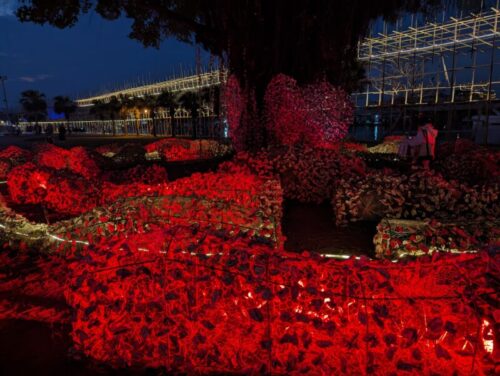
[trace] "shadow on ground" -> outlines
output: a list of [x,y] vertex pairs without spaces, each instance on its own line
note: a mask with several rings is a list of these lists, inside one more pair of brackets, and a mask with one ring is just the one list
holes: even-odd
[[327,203],[318,205],[312,204],[305,204],[294,201],[287,201],[284,202],[283,215],[283,232],[286,238],[285,247],[288,251],[299,252],[304,250],[322,253],[346,255],[363,255],[373,257],[374,251],[373,238],[376,232],[376,222],[360,222],[351,224],[345,227],[337,227],[334,222],[335,216],[332,207]]

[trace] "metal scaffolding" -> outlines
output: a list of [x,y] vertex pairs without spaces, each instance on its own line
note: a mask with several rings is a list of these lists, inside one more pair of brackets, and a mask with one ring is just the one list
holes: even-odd
[[191,91],[197,91],[201,89],[217,86],[226,80],[226,71],[213,70],[213,71],[185,77],[178,78],[151,84],[143,85],[126,89],[114,91],[90,97],[78,99],[75,101],[79,107],[83,107],[92,106],[94,101],[99,100],[107,103],[113,96],[117,97],[121,95],[128,97],[140,97],[146,95],[159,95],[162,91],[166,90],[174,92]]
[[[489,75],[487,80],[480,82],[476,81],[477,71],[483,69],[490,71],[492,67],[500,64],[493,59],[483,64],[477,63],[478,54],[493,53],[499,48],[496,44],[499,17],[500,11],[495,8],[486,14],[476,15],[463,19],[452,18],[450,22],[439,24],[432,23],[420,28],[411,27],[405,32],[394,31],[391,35],[381,35],[376,38],[367,38],[358,45],[358,60],[366,64],[368,79],[365,83],[365,90],[355,94],[356,98],[363,97],[362,103],[356,100],[357,105],[376,106],[401,101],[405,104],[422,104],[446,102],[462,102],[482,100],[495,95],[494,86],[498,86],[500,82]],[[467,61],[473,60],[473,65],[459,66],[457,55],[469,55]],[[459,72],[468,72],[469,80],[459,79]],[[459,91],[468,91],[468,96],[456,96]],[[451,64],[446,60],[451,57]]]
[[460,19],[452,17],[446,23],[428,23],[422,27],[414,26],[402,31],[395,30],[390,33],[380,33],[375,37],[369,37],[358,44],[358,58],[365,66],[367,79],[362,82],[362,89],[352,95],[359,112],[369,113],[375,110],[382,117],[389,117],[391,125],[398,121],[406,129],[407,111],[432,112],[435,118],[438,112],[446,112],[446,120],[441,120],[450,130],[457,121],[455,111],[464,109],[470,113],[490,113],[492,107],[498,104],[497,92],[500,95],[500,82],[497,67],[500,62],[498,58],[498,44],[500,11],[497,6],[487,11]]

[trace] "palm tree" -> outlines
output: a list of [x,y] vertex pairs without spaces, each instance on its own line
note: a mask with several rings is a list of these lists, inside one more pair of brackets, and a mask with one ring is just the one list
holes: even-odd
[[106,109],[109,114],[109,116],[112,121],[113,135],[116,135],[116,126],[115,121],[116,117],[120,112],[122,107],[122,103],[120,101],[116,96],[112,96],[109,101],[106,105]]
[[145,107],[150,111],[152,122],[152,133],[155,138],[157,136],[156,131],[156,121],[155,121],[157,109],[159,107],[157,99],[158,99],[158,96],[148,94],[143,97],[143,102]]
[[156,100],[158,107],[161,107],[165,109],[168,109],[169,113],[172,136],[174,138],[176,134],[174,124],[175,109],[179,106],[178,102],[177,97],[173,92],[168,90],[164,90],[157,96]]
[[139,136],[139,126],[141,119],[141,111],[145,106],[145,102],[143,98],[139,97],[129,97],[121,96],[121,100],[122,108],[128,112],[133,114],[135,119],[135,128],[137,136]]
[[124,127],[125,135],[128,135],[128,125],[126,121],[128,117],[128,105],[127,107],[128,98],[124,94],[120,94],[117,99],[120,105],[120,110],[119,112],[123,121],[124,121]]
[[196,139],[197,137],[198,109],[200,108],[201,104],[200,96],[196,93],[192,91],[186,91],[179,99],[180,104],[186,109],[190,111],[191,115],[193,131],[192,138]]
[[143,109],[144,108],[146,104],[144,98],[140,97],[131,97],[133,98],[129,98],[129,105],[130,105],[135,117],[136,121],[136,135],[139,136],[140,132],[139,133],[140,128],[141,118],[141,109]]
[[211,104],[213,107],[214,114],[218,120],[219,116],[220,118],[221,102],[221,97],[220,86],[215,86],[217,87],[210,88],[213,90],[211,98]]
[[58,114],[64,114],[65,119],[67,123],[68,131],[69,129],[69,121],[71,114],[72,114],[76,111],[77,107],[76,103],[72,101],[69,97],[65,96],[58,96],[54,97],[54,111]]
[[90,113],[96,115],[100,120],[104,120],[104,102],[101,100],[93,100],[92,102],[92,106],[90,110]]
[[[106,111],[107,113],[106,104],[101,100],[94,100],[92,101],[93,105],[91,109],[90,108],[90,113],[95,115],[102,121],[105,119]],[[105,133],[105,129],[103,125],[102,131],[103,135]]]
[[29,121],[35,121],[35,125],[38,126],[38,121],[42,120],[47,114],[47,105],[46,100],[44,94],[34,90],[28,90],[21,93],[20,103],[27,115]]

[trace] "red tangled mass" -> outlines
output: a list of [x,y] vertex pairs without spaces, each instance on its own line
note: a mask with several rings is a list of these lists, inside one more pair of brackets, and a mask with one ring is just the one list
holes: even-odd
[[[353,105],[348,95],[343,89],[336,87],[325,81],[319,81],[301,88],[294,79],[283,74],[279,74],[274,77],[267,86],[264,98],[265,112],[260,116],[253,101],[248,101],[247,98],[254,99],[253,91],[249,89],[245,92],[241,88],[237,79],[233,76],[229,77],[225,90],[225,98],[228,122],[230,126],[230,136],[237,151],[252,150],[263,137],[269,137],[268,143],[280,145],[306,145],[312,147],[330,147],[333,143],[342,139],[347,135],[348,127],[352,122],[353,112]],[[249,103],[250,108],[244,108]],[[260,126],[262,122],[266,127]]]
[[10,146],[0,151],[0,179],[6,179],[8,174],[14,167],[27,162],[31,161],[33,156],[31,152],[20,148],[16,146]]
[[[49,147],[35,155],[36,164],[29,162],[31,156],[12,149],[5,153],[20,160],[7,177],[12,202],[42,204],[51,209],[80,217],[36,228],[38,238],[23,235],[31,226],[17,216],[12,221],[21,232],[13,233],[8,226],[0,227],[4,251],[0,253],[0,263],[22,271],[21,275],[9,274],[9,268],[0,268],[0,317],[71,323],[74,343],[84,354],[115,366],[165,367],[169,371],[191,373],[353,374],[398,375],[407,373],[433,375],[491,375],[500,373],[498,286],[500,263],[496,253],[434,255],[396,264],[383,260],[361,260],[333,261],[315,255],[284,252],[280,226],[282,196],[308,202],[321,202],[335,197],[346,206],[336,206],[339,221],[356,220],[367,214],[410,216],[420,218],[432,213],[450,217],[452,210],[484,215],[497,208],[498,189],[494,183],[481,188],[464,185],[457,188],[437,174],[418,172],[405,176],[385,171],[372,172],[353,152],[363,148],[345,143],[335,148],[321,149],[299,146],[264,150],[254,154],[241,153],[214,173],[197,174],[168,183],[165,169],[155,166],[103,173],[91,153],[79,148],[68,150]],[[389,234],[379,253],[393,255],[408,249],[422,249],[424,235],[432,246],[478,247],[490,233],[499,234],[494,224],[483,232],[473,228],[445,227],[432,221],[423,233],[410,234],[402,227],[379,226],[380,232]],[[29,240],[48,247],[52,255],[29,255]],[[3,222],[13,217],[4,210]],[[453,233],[459,241],[450,244]],[[17,294],[27,300],[12,299]],[[161,142],[152,149],[161,150]]]
[[394,259],[410,255],[415,256],[432,253],[438,251],[475,252],[483,248],[489,248],[494,249],[500,247],[500,229],[496,220],[476,220],[442,223],[436,220],[418,221],[406,221],[385,219],[377,225],[377,233],[374,238],[376,257]]
[[494,372],[495,362],[499,360],[498,341],[492,332],[500,313],[491,303],[496,291],[488,285],[488,275],[498,275],[499,261],[485,254],[478,256],[450,256],[419,260],[405,265],[376,261],[328,261],[309,255],[279,253],[248,238],[231,238],[219,233],[182,226],[174,226],[142,236],[139,244],[119,239],[91,249],[73,266],[71,282],[65,296],[77,314],[73,326],[73,339],[80,349],[92,357],[118,366],[129,365],[159,367],[185,372],[301,373],[324,374],[399,374],[404,371],[422,374],[486,374]]
[[164,139],[148,144],[145,148],[148,153],[152,153],[156,152],[163,161],[185,161],[205,159],[209,159],[227,154],[230,150],[230,147],[222,144],[214,140],[199,140],[177,139],[168,139]]
[[278,177],[284,190],[284,197],[305,202],[320,203],[330,199],[334,193],[337,186],[342,177],[364,176],[366,167],[362,159],[353,154],[350,149],[350,145],[339,144],[336,149],[313,148],[305,146],[274,148],[264,149],[254,154],[243,152],[238,153],[232,161],[222,164],[220,168],[223,171],[239,171],[243,170],[250,171],[262,177]]
[[87,179],[94,179],[101,173],[98,165],[86,149],[82,147],[77,147],[67,150],[51,144],[44,144],[38,148],[35,158],[38,165],[55,169],[57,170],[66,169]]

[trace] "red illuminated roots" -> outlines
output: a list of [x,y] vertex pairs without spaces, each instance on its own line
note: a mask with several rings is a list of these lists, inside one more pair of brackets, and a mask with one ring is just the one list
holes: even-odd
[[198,140],[176,139],[164,139],[148,144],[145,148],[148,153],[158,153],[158,156],[165,161],[182,161],[202,159],[209,159],[225,155],[230,152],[230,147],[222,144],[214,140]]
[[387,219],[380,222],[377,227],[377,233],[374,238],[376,256],[380,258],[387,258],[396,259],[408,256],[420,256],[438,251],[475,252],[483,248],[489,248],[493,249],[498,246],[499,238],[498,229],[499,223],[495,220],[476,220],[449,222],[440,222],[435,220],[425,221],[404,221]]
[[226,114],[228,123],[230,127],[230,135],[233,145],[236,150],[245,150],[246,134],[245,130],[242,126],[242,117],[245,104],[247,99],[240,86],[237,78],[232,74],[228,79],[224,91],[224,100],[226,108]]
[[32,153],[26,150],[20,148],[16,146],[8,146],[8,147],[0,151],[0,180],[5,180],[8,174],[13,168],[17,166],[25,163],[31,161],[33,157]]
[[434,218],[448,220],[456,220],[467,218],[498,217],[500,210],[498,203],[499,193],[499,185],[495,183],[473,186],[455,181],[448,181],[434,171],[416,170],[407,175],[388,170],[373,170],[364,176],[353,176],[341,179],[334,194],[332,202],[336,215],[336,224],[343,224],[360,220],[377,220],[384,218],[417,219]]
[[296,81],[285,75],[281,74],[274,77],[269,84],[266,91],[264,99],[265,105],[265,120],[268,133],[274,143],[285,145],[294,145],[305,141],[307,131],[306,120],[306,104],[301,92]]
[[297,85],[296,81],[285,75],[281,74],[274,77],[267,87],[265,98],[265,119],[269,135],[279,144],[284,145],[306,144],[312,147],[328,147],[345,137],[349,125],[352,121],[353,107],[346,92],[333,86],[325,81],[320,81],[302,88]]
[[78,215],[86,212],[97,206],[111,202],[121,197],[128,197],[136,195],[151,195],[158,194],[161,190],[161,184],[167,183],[167,175],[165,169],[156,165],[136,168],[113,174],[107,174],[106,177],[119,182],[119,184],[93,179],[87,179],[66,169],[57,170],[53,168],[39,167],[32,163],[26,163],[11,170],[8,176],[7,182],[10,198],[16,204],[42,204],[56,213],[70,215]]
[[255,94],[252,90],[243,91],[234,75],[229,77],[225,90],[225,98],[228,122],[230,126],[230,136],[237,151],[255,149],[255,145],[262,145],[261,139],[265,135],[259,135],[261,121],[265,124],[267,139],[267,143],[282,145],[290,145],[305,144],[312,147],[330,147],[334,143],[344,138],[353,117],[353,106],[347,94],[343,89],[335,87],[325,81],[320,81],[300,88],[294,79],[283,74],[279,74],[272,79],[266,90],[264,98],[264,111],[262,119],[249,118],[260,112],[256,109]]
[[478,297],[495,293],[485,278],[486,268],[498,274],[498,262],[487,256],[455,256],[421,260],[404,266],[381,262],[327,261],[312,256],[283,253],[276,255],[268,247],[240,237],[226,237],[216,232],[175,225],[141,237],[140,249],[118,239],[91,249],[82,261],[74,265],[73,275],[66,297],[76,314],[73,326],[73,338],[78,347],[92,357],[118,366],[127,365],[159,367],[185,372],[303,373],[316,374],[397,374],[405,372],[452,374],[469,372],[486,373],[494,367],[492,350],[484,346],[483,340],[491,338],[491,333],[482,329],[495,325],[492,305]]
[[279,177],[284,193],[285,198],[298,200],[302,202],[320,203],[330,199],[334,193],[338,183],[342,177],[364,175],[366,167],[362,159],[356,156],[350,151],[343,148],[344,143],[340,143],[337,149],[312,148],[307,146],[301,146],[264,149],[254,154],[243,152],[237,154],[233,161],[222,164],[220,168],[223,171],[234,171],[245,170],[250,171],[262,177]]

